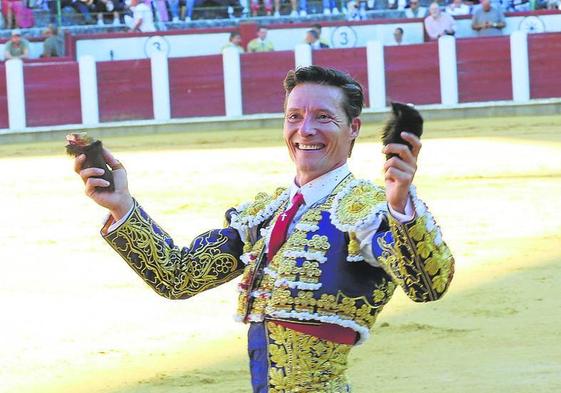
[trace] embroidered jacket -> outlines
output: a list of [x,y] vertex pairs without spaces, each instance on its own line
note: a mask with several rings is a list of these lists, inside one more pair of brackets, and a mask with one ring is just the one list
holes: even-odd
[[[173,299],[187,298],[226,282],[243,273],[239,288],[238,318],[244,321],[260,321],[267,318],[288,320],[332,323],[351,328],[360,334],[359,342],[363,342],[381,309],[390,299],[398,284],[413,301],[424,302],[438,299],[445,293],[453,274],[453,257],[441,237],[440,231],[423,202],[418,199],[413,187],[411,192],[416,218],[408,224],[401,224],[388,213],[384,190],[367,181],[354,179],[351,175],[324,200],[309,209],[296,225],[295,229],[268,266],[264,266],[265,246],[277,216],[283,211],[288,200],[288,191],[280,189],[273,195],[259,193],[253,201],[229,213],[230,224],[226,228],[209,231],[195,238],[190,247],[178,248],[168,234],[159,227],[137,203],[127,220],[115,230],[104,236],[109,243],[142,278],[160,295]],[[373,252],[382,267],[375,267],[363,262],[355,232],[373,225],[379,227],[372,242]],[[240,233],[245,234],[245,239],[240,239]]]
[[[388,213],[384,190],[367,181],[354,179],[351,175],[343,182],[323,201],[310,208],[296,225],[295,230],[266,267],[265,248],[277,215],[283,211],[288,198],[287,191],[279,190],[272,198],[260,193],[252,205],[239,207],[240,214],[232,219],[232,226],[247,234],[242,261],[247,264],[239,287],[238,318],[244,321],[261,321],[265,319],[274,319],[331,323],[354,329],[360,334],[359,344],[367,338],[378,314],[391,297],[397,285],[401,286],[410,298],[418,302],[436,300],[445,293],[453,274],[453,257],[441,238],[440,231],[426,207],[417,197],[413,187],[411,191],[416,217],[411,223],[401,224]],[[355,233],[372,225],[378,228],[373,240],[373,254],[377,257],[380,267],[374,267],[364,262]]]

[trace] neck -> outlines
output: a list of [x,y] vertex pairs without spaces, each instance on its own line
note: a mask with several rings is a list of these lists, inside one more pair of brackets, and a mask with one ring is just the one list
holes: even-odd
[[342,166],[347,162],[345,161],[341,163],[340,163],[326,172],[320,173],[305,173],[299,172],[297,169],[297,173],[295,178],[295,182],[298,187],[301,187],[314,180],[338,168]]

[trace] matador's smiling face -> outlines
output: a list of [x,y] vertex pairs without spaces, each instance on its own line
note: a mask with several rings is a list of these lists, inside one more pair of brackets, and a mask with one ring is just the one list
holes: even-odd
[[284,124],[284,137],[290,156],[295,163],[297,172],[296,181],[302,185],[344,164],[349,154],[352,141],[359,135],[360,121],[357,117],[350,122],[342,106],[345,97],[342,89],[338,87],[313,83],[303,83],[295,87],[287,97]]

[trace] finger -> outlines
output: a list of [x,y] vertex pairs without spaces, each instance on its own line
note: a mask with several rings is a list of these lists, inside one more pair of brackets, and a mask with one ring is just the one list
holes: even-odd
[[80,171],[79,174],[80,176],[83,180],[85,182],[91,177],[97,177],[102,175],[106,171],[100,168],[95,168],[91,167],[93,168],[87,168]]
[[390,167],[385,173],[385,180],[388,181],[396,181],[405,183],[406,182],[410,183],[413,179],[413,175],[404,171],[401,170],[394,167]]
[[82,155],[77,156],[74,161],[74,170],[76,173],[80,173],[81,169],[86,157],[85,154],[80,154]]
[[407,145],[401,144],[392,143],[385,146],[383,152],[386,154],[395,154],[399,156],[403,160],[411,164],[415,163],[416,159],[411,151]]
[[105,160],[111,169],[114,171],[121,169],[124,169],[124,167],[107,148],[104,147],[102,151],[103,156]]
[[413,156],[417,157],[421,149],[422,145],[420,138],[418,137],[414,134],[407,132],[403,132],[399,135],[406,141],[411,145],[411,148]]
[[99,178],[88,178],[86,182],[85,193],[86,195],[90,196],[94,194],[96,190],[96,187],[108,187],[110,183],[107,181],[103,179]]
[[416,171],[416,165],[411,165],[407,163],[403,160],[397,157],[393,157],[389,159],[384,163],[384,171],[386,171],[391,167],[404,171],[404,172],[413,173]]

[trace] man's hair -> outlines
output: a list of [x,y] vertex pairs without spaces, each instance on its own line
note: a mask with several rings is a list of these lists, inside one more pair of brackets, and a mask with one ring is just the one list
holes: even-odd
[[342,106],[347,116],[349,123],[356,117],[360,116],[363,106],[363,90],[361,85],[349,75],[336,69],[323,67],[312,65],[313,66],[302,67],[289,71],[284,80],[284,88],[286,92],[284,106],[286,111],[286,105],[288,96],[293,89],[299,84],[309,83],[332,86],[341,88],[344,94],[344,99]]
[[404,31],[401,27],[397,27],[396,30],[400,31],[401,35],[402,33],[403,35]]
[[312,24],[311,27],[313,29],[317,29],[315,30],[321,31],[322,28],[320,24],[316,23],[317,24]]
[[313,36],[315,40],[319,39],[319,36],[317,31],[311,29],[307,31],[307,33]]
[[233,31],[230,33],[230,37],[229,39],[230,41],[237,36],[240,36],[241,35],[239,31]]

